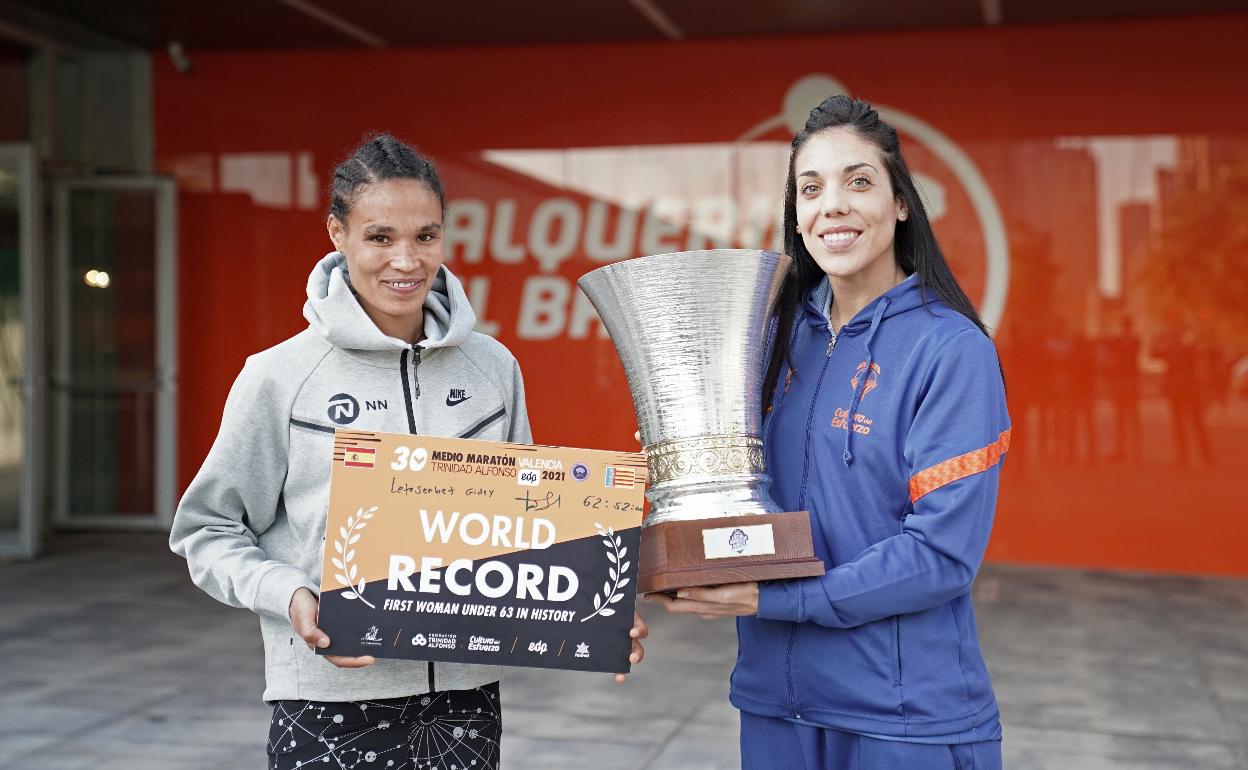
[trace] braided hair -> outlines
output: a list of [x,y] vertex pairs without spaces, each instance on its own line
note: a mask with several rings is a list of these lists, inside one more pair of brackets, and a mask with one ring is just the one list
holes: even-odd
[[349,157],[335,167],[330,186],[330,202],[329,213],[341,222],[345,227],[349,213],[363,191],[368,185],[391,179],[407,179],[424,182],[437,197],[441,206],[445,209],[445,196],[438,173],[432,161],[413,146],[407,144],[388,133],[369,134]]

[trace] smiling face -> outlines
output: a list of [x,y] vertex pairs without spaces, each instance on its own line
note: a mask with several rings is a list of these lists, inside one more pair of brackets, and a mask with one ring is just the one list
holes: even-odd
[[895,196],[884,160],[879,150],[851,129],[835,128],[816,133],[803,144],[794,157],[797,229],[807,250],[818,265],[832,279],[835,292],[838,284],[886,289],[897,283],[899,270],[894,253],[894,235],[897,222],[906,219],[907,213],[903,205]]
[[384,334],[414,343],[419,340],[423,331],[423,302],[444,259],[442,218],[442,207],[436,194],[424,182],[402,179],[392,179],[370,184],[364,188],[352,206],[345,222],[332,215],[328,219],[329,235],[338,251],[345,255],[352,286],[363,309]]

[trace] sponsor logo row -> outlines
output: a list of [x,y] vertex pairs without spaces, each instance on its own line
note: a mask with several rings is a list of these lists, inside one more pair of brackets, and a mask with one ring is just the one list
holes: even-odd
[[[510,653],[522,648],[542,656],[552,652],[557,658],[569,653],[576,658],[587,658],[591,656],[589,643],[583,641],[575,642],[573,647],[569,647],[566,639],[562,639],[557,642],[538,639],[522,644],[519,637],[514,637],[509,648]],[[439,632],[417,633],[405,639],[401,629],[395,636],[395,647],[404,642],[413,647],[440,650],[458,650],[462,639],[460,634]],[[502,651],[504,645],[502,640],[490,636],[480,635],[469,635],[465,641],[465,650],[473,652],[497,653]],[[381,647],[384,643],[377,626],[371,626],[361,638],[361,645],[365,647]]]

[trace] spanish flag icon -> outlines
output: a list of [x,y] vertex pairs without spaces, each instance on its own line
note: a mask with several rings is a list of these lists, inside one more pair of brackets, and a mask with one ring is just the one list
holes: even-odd
[[345,467],[364,468],[373,469],[375,465],[376,449],[372,448],[350,447],[345,450],[344,459],[344,463]]

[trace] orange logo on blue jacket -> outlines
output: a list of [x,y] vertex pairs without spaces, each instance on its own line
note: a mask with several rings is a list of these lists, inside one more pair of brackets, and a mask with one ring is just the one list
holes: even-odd
[[[872,363],[870,367],[870,371],[867,375],[861,398],[864,399],[877,386],[879,374],[881,370],[878,364]],[[859,364],[853,377],[850,383],[852,388],[856,393],[859,386],[860,379],[867,370],[867,362],[864,360]]]

